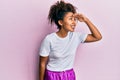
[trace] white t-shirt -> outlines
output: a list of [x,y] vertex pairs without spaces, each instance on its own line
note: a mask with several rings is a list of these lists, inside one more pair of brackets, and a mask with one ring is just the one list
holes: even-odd
[[52,33],[46,36],[41,45],[40,51],[39,54],[41,56],[49,56],[47,67],[48,70],[55,71],[63,71],[68,70],[74,67],[73,66],[75,56],[76,50],[79,44],[84,42],[87,36],[88,35],[83,33],[77,32],[68,32],[68,35],[64,38],[59,37],[56,33],[55,31],[54,33]]

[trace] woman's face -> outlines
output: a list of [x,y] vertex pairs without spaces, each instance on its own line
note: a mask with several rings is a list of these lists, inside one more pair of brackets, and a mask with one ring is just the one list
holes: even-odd
[[70,12],[67,12],[64,17],[62,21],[62,27],[60,27],[64,29],[64,30],[73,32],[76,26],[77,20],[74,16],[74,13]]

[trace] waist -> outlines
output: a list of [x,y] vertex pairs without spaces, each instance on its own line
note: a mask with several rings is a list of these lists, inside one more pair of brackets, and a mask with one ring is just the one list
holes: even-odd
[[71,69],[60,71],[53,71],[46,69],[47,72],[51,72],[58,73],[65,72],[69,72],[74,71],[72,67]]

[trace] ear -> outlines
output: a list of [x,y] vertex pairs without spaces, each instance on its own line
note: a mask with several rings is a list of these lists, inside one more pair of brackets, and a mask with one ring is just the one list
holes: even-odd
[[63,24],[62,20],[58,20],[58,23],[61,27]]

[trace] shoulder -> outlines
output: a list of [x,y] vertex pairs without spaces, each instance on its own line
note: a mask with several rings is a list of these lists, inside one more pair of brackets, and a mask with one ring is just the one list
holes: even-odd
[[76,36],[82,34],[81,32],[70,32],[68,33],[72,36]]
[[54,32],[52,33],[50,33],[46,35],[45,40],[50,41],[53,37],[54,39],[55,33]]
[[51,33],[50,33],[45,37],[48,38],[53,38],[55,36],[55,32]]
[[74,31],[75,32],[68,32],[71,34],[78,34],[82,32],[78,32]]
[[78,36],[79,34],[79,36],[86,35],[86,33],[80,32],[73,32],[74,35]]
[[88,34],[81,32],[70,32],[70,36],[75,37],[73,38],[77,37],[75,38],[82,38],[80,39],[86,38]]

